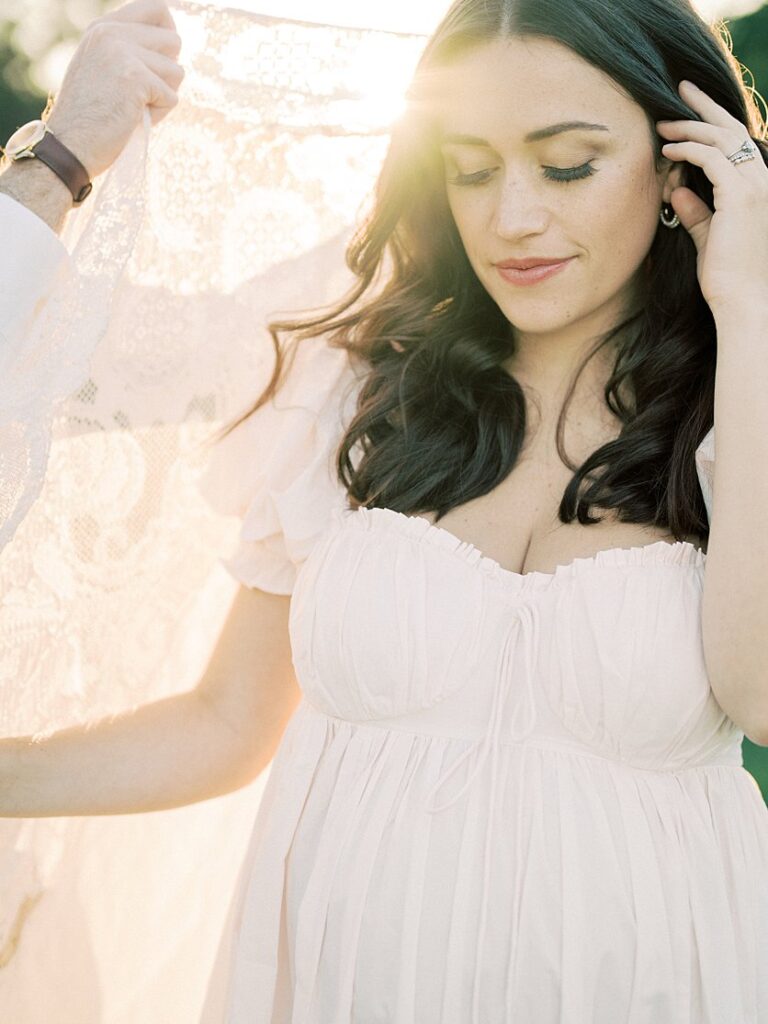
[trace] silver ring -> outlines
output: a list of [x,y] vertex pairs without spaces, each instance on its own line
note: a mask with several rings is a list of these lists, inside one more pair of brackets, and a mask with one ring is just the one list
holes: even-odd
[[755,159],[757,152],[757,148],[751,140],[746,140],[734,153],[726,158],[735,165],[745,161]]

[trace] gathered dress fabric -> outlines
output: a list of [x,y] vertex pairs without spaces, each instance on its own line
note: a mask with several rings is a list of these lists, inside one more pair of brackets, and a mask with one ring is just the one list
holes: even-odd
[[[218,447],[203,486],[210,501],[243,521],[236,548],[222,563],[244,585],[291,596],[289,627],[294,664],[302,695],[275,756],[229,910],[201,1024],[755,1024],[768,1021],[768,811],[755,781],[742,765],[741,732],[714,700],[703,657],[701,610],[707,556],[690,543],[661,541],[579,557],[551,572],[513,573],[430,520],[384,508],[351,508],[335,473],[334,452],[351,417],[361,377],[345,352],[317,339],[301,343],[283,389]],[[697,452],[697,468],[710,511],[712,431]]]

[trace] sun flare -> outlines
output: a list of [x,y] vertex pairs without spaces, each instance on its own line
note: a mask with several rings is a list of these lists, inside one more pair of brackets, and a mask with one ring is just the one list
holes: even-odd
[[[414,41],[414,47],[389,46],[386,37],[378,36],[361,47],[355,81],[359,88],[358,109],[363,108],[370,123],[389,125],[402,113],[405,105],[405,93],[423,45],[423,39],[432,32],[451,5],[450,0],[391,0],[386,4],[346,0],[226,0],[226,4],[268,15],[312,22],[383,30],[394,33],[412,34],[423,37],[421,43]],[[745,14],[759,6],[762,0],[693,0],[695,6],[708,21]]]

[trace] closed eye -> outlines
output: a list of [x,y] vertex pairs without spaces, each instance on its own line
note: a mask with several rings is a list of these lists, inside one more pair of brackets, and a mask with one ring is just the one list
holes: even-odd
[[595,169],[590,162],[575,167],[567,168],[544,167],[546,178],[557,181],[571,181],[586,178],[595,173]]
[[482,184],[488,181],[493,172],[490,170],[484,170],[470,174],[459,174],[454,177],[448,179],[449,183],[459,186],[465,186]]
[[[548,166],[543,167],[545,179],[561,182],[567,182],[586,178],[595,173],[595,169],[590,162],[578,166],[567,168],[559,168]],[[465,175],[460,174],[448,179],[449,183],[459,186],[481,185],[489,181],[494,169],[488,169]]]

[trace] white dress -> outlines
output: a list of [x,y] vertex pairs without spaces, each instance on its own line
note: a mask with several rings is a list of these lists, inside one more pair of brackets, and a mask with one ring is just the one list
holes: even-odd
[[[440,526],[384,509],[350,511],[332,466],[333,451],[353,410],[358,382],[343,353],[318,342],[304,342],[283,390],[218,448],[205,483],[211,503],[243,520],[238,547],[223,563],[238,581],[292,596],[290,626],[296,672],[304,694],[276,753],[234,893],[200,1024],[684,1024],[762,1024],[768,1020],[768,980],[761,952],[768,948],[768,811],[741,758],[742,733],[717,706],[705,674],[700,621],[706,557],[689,544],[660,542],[575,559],[552,573],[508,571]],[[0,218],[14,244],[0,251],[0,361],[9,359],[66,252],[50,228],[8,197],[0,195]],[[696,452],[700,483],[710,514],[714,435],[711,430]]]
[[[303,696],[277,751],[240,875],[210,986],[203,1024],[759,1024],[768,1020],[768,812],[755,781],[742,765],[742,733],[716,703],[707,678],[702,650],[701,603],[707,557],[689,543],[660,541],[575,559],[551,572],[514,573],[429,520],[384,509],[350,510],[334,474],[333,451],[353,410],[357,380],[344,353],[315,340],[301,348],[284,389],[220,446],[206,483],[211,500],[243,520],[239,544],[224,564],[242,583],[291,596],[290,629],[295,667]],[[710,511],[713,432],[697,450],[697,469]]]

